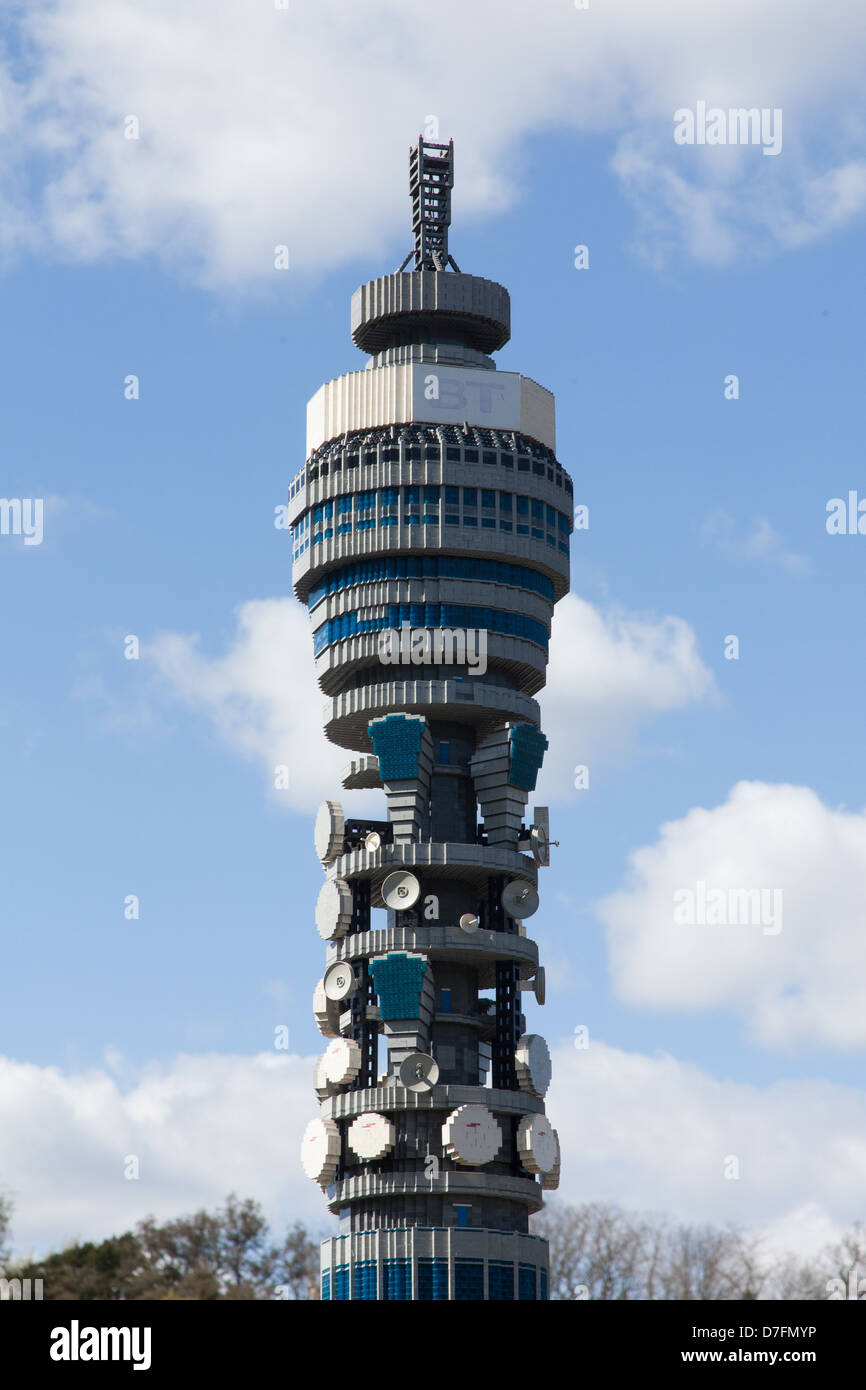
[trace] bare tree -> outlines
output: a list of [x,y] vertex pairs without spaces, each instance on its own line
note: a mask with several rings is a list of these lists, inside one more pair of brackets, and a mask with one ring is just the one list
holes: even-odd
[[[743,1235],[735,1229],[675,1224],[663,1215],[627,1212],[612,1203],[590,1203],[579,1206],[548,1205],[536,1220],[533,1228],[550,1242],[550,1298],[561,1300],[595,1299],[614,1300],[744,1301],[775,1297],[817,1297],[815,1276],[792,1261],[774,1263],[763,1256],[759,1237]],[[849,1268],[865,1247],[861,1230],[859,1242],[850,1240],[837,1250],[836,1266]]]
[[0,1192],[0,1268],[1,1270],[9,1254],[9,1243],[10,1227],[13,1208],[11,1200],[5,1195]]

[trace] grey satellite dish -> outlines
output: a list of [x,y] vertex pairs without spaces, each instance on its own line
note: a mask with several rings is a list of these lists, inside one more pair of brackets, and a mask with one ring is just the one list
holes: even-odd
[[532,915],[537,911],[539,904],[538,894],[532,884],[525,880],[515,879],[508,884],[501,894],[501,902],[505,913],[519,921]]
[[533,985],[536,1000],[539,1005],[544,1005],[546,996],[546,974],[544,966],[540,966],[537,970]]
[[400,1082],[405,1088],[416,1093],[427,1092],[435,1086],[439,1077],[439,1066],[433,1057],[422,1052],[412,1052],[407,1055],[400,1065],[398,1074]]
[[325,801],[320,806],[315,819],[314,838],[315,850],[322,863],[327,865],[342,853],[345,821],[342,805],[338,802]]
[[330,1001],[340,1002],[347,999],[354,993],[357,986],[357,982],[350,964],[346,962],[337,962],[329,967],[325,974],[323,982],[325,994]]
[[421,886],[418,879],[411,872],[400,870],[389,874],[381,884],[381,896],[386,906],[394,910],[405,910],[414,906],[420,896]]
[[536,863],[543,867],[549,866],[550,860],[550,845],[547,831],[544,826],[534,825],[530,831],[530,848]]
[[477,914],[469,912],[461,915],[459,919],[459,925],[461,929],[467,932],[474,932],[479,927],[479,919]]
[[381,835],[376,831],[371,831],[365,839],[364,844],[366,850],[371,853],[378,851],[381,847],[382,843]]
[[549,808],[545,806],[538,806],[533,808],[532,815],[532,824],[540,828],[543,828],[549,839]]

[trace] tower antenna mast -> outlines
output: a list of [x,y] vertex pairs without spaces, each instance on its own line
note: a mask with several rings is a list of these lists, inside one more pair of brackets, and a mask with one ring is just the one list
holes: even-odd
[[445,271],[449,265],[455,272],[460,273],[456,262],[448,249],[448,230],[451,220],[451,192],[454,182],[454,162],[453,139],[446,143],[427,141],[419,135],[417,147],[410,150],[409,165],[414,247],[401,264],[398,273],[403,271],[410,260],[414,257],[414,270]]

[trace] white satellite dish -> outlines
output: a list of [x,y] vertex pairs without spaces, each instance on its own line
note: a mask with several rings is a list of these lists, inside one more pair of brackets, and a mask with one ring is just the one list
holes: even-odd
[[394,910],[405,910],[411,908],[418,900],[421,890],[420,882],[411,872],[400,870],[389,874],[381,884],[381,896],[386,906]]
[[364,845],[367,852],[372,853],[376,852],[381,848],[382,842],[381,835],[376,831],[372,831],[365,837]]
[[533,984],[534,991],[537,1003],[542,1006],[545,1004],[546,992],[546,974],[544,966],[539,966]]
[[340,1002],[350,997],[355,991],[357,984],[351,965],[346,962],[338,962],[331,965],[326,972],[323,980],[324,992],[328,1000]]
[[439,1075],[439,1066],[433,1057],[423,1052],[412,1052],[406,1056],[400,1065],[398,1074],[400,1082],[406,1089],[416,1093],[426,1092],[432,1089],[438,1081]]
[[355,1154],[365,1162],[378,1160],[386,1156],[394,1146],[396,1135],[395,1125],[387,1116],[374,1112],[365,1112],[355,1118],[348,1130],[348,1144]]
[[315,915],[316,927],[323,940],[335,940],[346,934],[351,923],[353,908],[353,896],[350,886],[344,879],[327,880],[321,888],[317,902]]
[[361,1069],[363,1057],[360,1046],[354,1039],[338,1038],[331,1042],[323,1056],[323,1072],[325,1079],[335,1085],[347,1085],[356,1078]]
[[532,915],[537,911],[539,904],[538,894],[533,885],[526,880],[515,879],[508,884],[501,894],[501,903],[506,914],[518,920],[522,920]]
[[315,850],[322,863],[327,865],[342,853],[345,821],[342,805],[335,801],[325,801],[320,806],[315,819],[314,838]]
[[479,918],[477,914],[469,912],[461,915],[459,919],[459,927],[466,932],[473,932],[478,929],[479,923]]
[[525,1034],[519,1040],[515,1053],[515,1066],[518,1083],[521,1089],[542,1098],[545,1094],[550,1084],[552,1069],[550,1054],[546,1041],[539,1035]]
[[338,1005],[329,999],[325,992],[324,980],[320,980],[316,986],[313,996],[313,1006],[314,1016],[321,1035],[331,1038],[339,1036],[339,1027],[340,1011]]

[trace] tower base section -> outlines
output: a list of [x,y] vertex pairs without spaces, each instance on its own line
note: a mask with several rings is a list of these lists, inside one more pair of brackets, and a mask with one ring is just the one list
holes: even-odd
[[321,1244],[321,1298],[326,1301],[546,1301],[548,1297],[548,1242],[538,1236],[486,1229],[413,1227],[404,1229],[387,1229],[336,1236]]

